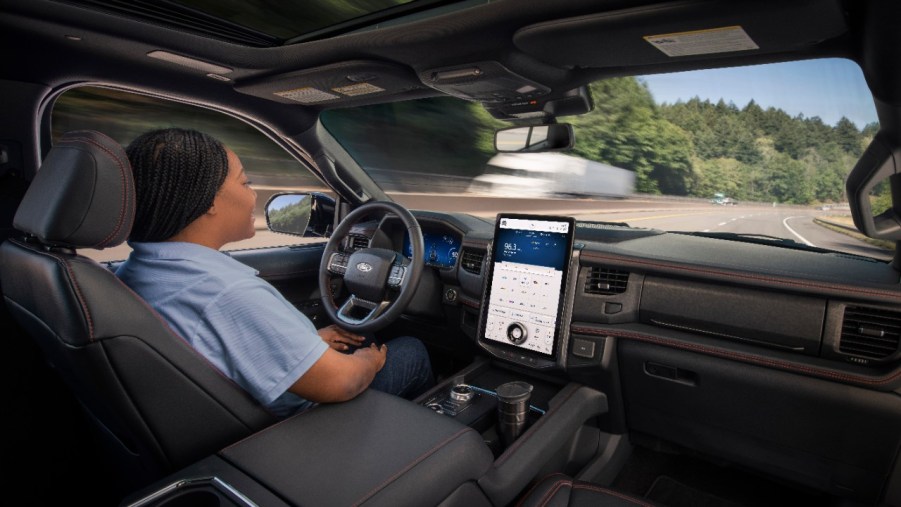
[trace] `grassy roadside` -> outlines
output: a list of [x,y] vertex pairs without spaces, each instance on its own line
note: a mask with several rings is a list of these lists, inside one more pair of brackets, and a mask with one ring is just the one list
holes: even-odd
[[882,249],[889,250],[895,250],[895,242],[885,240],[870,238],[857,231],[848,229],[845,227],[854,227],[853,220],[850,216],[831,216],[823,218],[815,218],[814,222],[828,229],[841,233]]

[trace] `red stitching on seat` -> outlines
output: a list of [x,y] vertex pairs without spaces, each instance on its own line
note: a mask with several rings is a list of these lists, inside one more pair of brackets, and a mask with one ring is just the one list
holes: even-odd
[[[272,411],[247,392],[243,387],[225,374],[217,367],[204,355],[197,350],[189,341],[173,330],[166,320],[151,306],[145,300],[114,274],[112,275],[120,284],[123,288],[132,294],[139,304],[149,311],[152,316],[173,336],[182,342],[186,347],[192,353],[209,367],[212,371],[232,385],[243,392],[248,394],[249,397],[257,401],[257,404],[268,413],[276,417]],[[227,409],[226,405],[220,405]]]
[[[92,247],[105,247],[110,240],[118,234],[124,224],[125,210],[129,204],[128,199],[129,193],[127,187],[127,178],[125,174],[125,168],[122,161],[107,147],[88,137],[76,137],[75,136],[62,138],[59,145],[63,145],[67,143],[77,144],[79,142],[95,146],[107,154],[114,162],[120,170],[120,179],[122,190],[121,204],[116,224],[113,230],[102,240]],[[117,143],[107,136],[97,132],[97,135],[104,137],[114,143]]]
[[568,486],[572,489],[573,484],[571,480],[565,479],[561,479],[556,481],[549,491],[543,496],[538,505],[542,507],[548,504],[562,487]]
[[535,483],[525,494],[521,496],[520,500],[517,504],[517,506],[521,506],[538,487],[542,485],[546,481],[554,477],[558,476],[562,479],[557,480],[570,480],[569,477],[561,473],[551,473]]
[[401,475],[405,473],[449,443],[465,433],[473,431],[470,427],[465,427],[438,444],[403,468],[377,486],[352,505],[359,506],[395,480]]
[[718,349],[701,345],[681,342],[638,333],[629,331],[591,328],[574,326],[570,330],[575,333],[580,333],[627,338],[685,350],[689,350],[720,357],[777,368],[791,372],[799,372],[819,377],[871,385],[887,384],[901,377],[901,369],[893,374],[882,377],[870,377],[859,375],[844,374],[814,367],[797,365],[784,361],[759,357],[747,354]]
[[573,483],[572,487],[575,489],[584,489],[601,493],[608,495],[617,497],[623,500],[645,507],[655,507],[655,505],[646,502],[640,499],[605,488],[586,483]]
[[89,342],[94,342],[94,333],[93,322],[89,310],[85,301],[79,285],[67,260],[61,256],[54,253],[40,250],[23,243],[16,239],[10,239],[11,242],[16,244],[30,252],[32,252],[49,257],[63,267],[66,271],[74,289],[83,314],[88,324],[88,338]]

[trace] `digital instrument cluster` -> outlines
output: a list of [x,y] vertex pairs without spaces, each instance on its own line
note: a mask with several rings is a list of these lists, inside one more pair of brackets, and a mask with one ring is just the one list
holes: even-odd
[[[461,237],[457,235],[447,232],[423,229],[422,233],[424,242],[424,260],[427,265],[442,268],[451,268],[455,266],[459,255],[461,243]],[[405,232],[404,239],[403,252],[408,258],[412,258],[412,245],[408,236]]]

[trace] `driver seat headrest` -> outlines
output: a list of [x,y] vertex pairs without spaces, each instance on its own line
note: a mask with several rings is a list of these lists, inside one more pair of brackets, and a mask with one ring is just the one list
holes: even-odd
[[135,189],[131,167],[123,147],[108,136],[94,131],[73,131],[65,134],[57,141],[47,155],[17,210],[13,224],[16,229],[32,235],[45,245],[73,248],[105,248],[119,245],[129,236],[135,215]]

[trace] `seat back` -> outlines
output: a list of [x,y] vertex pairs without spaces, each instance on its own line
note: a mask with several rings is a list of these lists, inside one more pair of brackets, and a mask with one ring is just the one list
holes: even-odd
[[160,316],[105,267],[75,252],[80,247],[101,248],[118,245],[127,237],[134,215],[135,195],[131,172],[125,152],[116,142],[97,132],[69,132],[52,148],[17,211],[14,224],[26,237],[7,240],[0,248],[0,273],[4,299],[12,315],[39,345],[46,358],[73,392],[99,430],[125,477],[135,478],[133,486],[145,484],[202,458],[276,421],[275,417],[234,382],[224,376],[167,326]]

